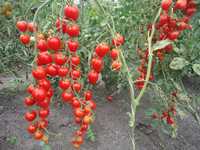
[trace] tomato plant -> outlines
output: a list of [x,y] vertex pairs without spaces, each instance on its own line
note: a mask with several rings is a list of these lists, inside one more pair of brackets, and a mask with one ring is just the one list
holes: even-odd
[[[159,125],[166,127],[175,135],[177,126],[176,119],[177,113],[181,110],[192,112],[199,122],[198,116],[187,93],[185,93],[179,79],[186,74],[198,75],[200,74],[198,45],[194,42],[197,38],[199,34],[196,19],[199,15],[197,12],[198,3],[194,0],[159,0],[145,1],[119,0],[114,2],[108,1],[101,2],[98,0],[81,2],[80,4],[76,4],[72,1],[51,1],[47,0],[43,3],[37,2],[32,2],[36,9],[26,12],[32,11],[32,15],[26,17],[16,18],[16,28],[20,43],[25,47],[24,54],[31,55],[32,75],[35,80],[27,89],[29,96],[24,99],[25,106],[30,110],[25,113],[25,119],[29,122],[27,130],[36,140],[48,141],[48,136],[46,130],[48,126],[48,117],[51,112],[50,104],[52,103],[53,95],[59,94],[59,97],[63,103],[71,106],[74,117],[74,121],[79,128],[75,132],[71,142],[75,148],[79,148],[81,144],[83,144],[86,133],[91,131],[91,126],[95,119],[95,114],[96,104],[93,98],[93,87],[103,80],[107,86],[116,85],[121,90],[124,86],[130,91],[131,105],[130,120],[129,124],[134,130],[135,124],[135,114],[142,98],[145,92],[150,89],[154,90],[156,94],[154,102],[157,104],[153,107],[146,111],[151,126],[155,127]],[[5,8],[2,13],[6,19],[12,12],[11,5],[7,3],[1,6]],[[108,96],[108,101],[113,101],[112,96]],[[135,150],[134,136],[132,136],[133,146]],[[184,99],[186,103],[179,102],[179,99]],[[183,49],[189,49],[190,53]],[[139,94],[135,95],[135,89]]]

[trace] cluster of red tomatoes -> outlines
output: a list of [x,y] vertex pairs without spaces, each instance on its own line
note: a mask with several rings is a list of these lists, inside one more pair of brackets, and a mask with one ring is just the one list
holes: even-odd
[[28,34],[29,32],[32,33],[36,31],[37,30],[37,26],[36,25],[35,26],[33,22],[19,21],[18,21],[16,25],[17,29],[21,32],[24,33],[20,35],[20,40],[22,44],[27,45],[30,43],[31,39],[30,35]]
[[119,51],[118,47],[124,44],[124,37],[118,33],[117,33],[115,37],[112,41],[112,45],[115,47],[111,50],[109,45],[105,43],[101,43],[96,46],[95,51],[91,60],[91,69],[89,73],[88,74],[88,80],[90,84],[95,85],[97,82],[99,78],[99,74],[100,74],[103,68],[104,64],[103,58],[109,53],[112,60],[112,62],[111,67],[113,71],[118,71],[120,70],[122,65],[120,60],[119,53],[120,49]]
[[[194,0],[176,0],[178,1],[174,2],[171,0],[162,0],[161,5],[162,11],[160,15],[159,21],[157,22],[156,27],[157,32],[154,38],[154,44],[158,41],[167,40],[173,41],[177,40],[181,33],[182,32],[187,29],[191,29],[193,27],[192,26],[188,24],[191,18],[197,10],[196,8],[196,4]],[[148,59],[148,50],[147,48],[145,52],[142,52],[142,50],[138,49],[138,53],[141,59],[141,63],[139,67],[138,68],[138,72],[140,73],[140,77],[137,78],[138,82],[136,82],[136,87],[139,89],[143,88],[144,84],[144,81],[146,76]],[[159,61],[163,61],[164,60],[165,54],[170,53],[173,51],[173,47],[171,43],[165,47],[154,52],[154,58],[156,58],[157,57]],[[183,13],[183,17],[179,18],[174,14],[179,11]],[[154,80],[153,74],[154,73],[151,73],[150,80]],[[151,31],[151,25],[149,25],[147,29]],[[155,59],[152,64],[152,69],[155,63]]]
[[[93,100],[93,95],[92,91],[85,87],[84,89],[83,75],[84,76],[80,66],[81,60],[77,52],[79,46],[78,37],[80,33],[80,28],[77,22],[79,15],[79,10],[77,6],[66,5],[64,9],[64,17],[56,19],[55,26],[57,31],[56,34],[47,36],[39,35],[32,41],[35,41],[35,48],[37,49],[37,53],[32,71],[32,75],[35,79],[35,83],[30,85],[27,90],[30,96],[26,97],[24,101],[25,105],[29,108],[29,111],[25,113],[25,118],[29,123],[27,130],[32,135],[38,140],[42,140],[48,143],[48,135],[45,135],[48,124],[47,118],[50,112],[50,105],[52,97],[54,93],[51,81],[52,78],[59,78],[59,87],[62,91],[61,97],[63,102],[68,104],[72,107],[74,116],[75,123],[81,127],[75,132],[72,142],[74,147],[79,148],[83,142],[83,138],[94,119],[94,111],[96,108],[96,104]],[[105,43],[98,44],[95,49],[95,51],[91,60],[90,69],[87,75],[88,84],[95,85],[99,79],[99,76],[104,66],[103,58],[109,53],[112,60],[112,64],[111,66],[113,70],[119,71],[121,67],[121,62],[119,56],[119,48],[124,42],[124,37],[118,33],[117,33],[115,38],[111,41],[114,47],[111,51],[109,45]],[[28,23],[25,21],[18,21],[16,25],[18,30],[25,33],[20,35],[20,40],[22,44],[26,45],[30,44],[31,38],[26,32],[28,31],[33,32],[37,32],[37,27],[32,23]],[[68,37],[67,41],[65,37]]]
[[157,113],[153,113],[152,115],[152,119],[157,120],[155,119],[161,120],[165,120],[167,124],[173,126],[171,125],[175,125],[175,121],[173,117],[176,116],[176,108],[177,107],[173,106],[171,107],[167,110],[162,112],[162,114],[160,115]]

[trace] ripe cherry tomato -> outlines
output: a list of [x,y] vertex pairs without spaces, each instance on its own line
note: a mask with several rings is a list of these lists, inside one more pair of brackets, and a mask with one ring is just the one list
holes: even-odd
[[77,82],[73,84],[73,90],[78,93],[81,91],[81,84]]
[[45,79],[46,77],[46,70],[44,68],[39,66],[40,67],[35,68],[37,69],[32,70],[32,74],[35,79],[38,80]]
[[22,32],[26,32],[27,28],[27,22],[25,21],[18,21],[16,24],[17,29]]
[[36,125],[30,124],[27,129],[27,131],[31,134],[35,133],[37,129],[37,127],[35,126]]
[[38,87],[40,88],[35,88],[32,94],[32,97],[35,98],[33,99],[37,101],[41,101],[45,100],[47,93],[45,89],[43,88]]
[[71,6],[67,5],[64,9],[64,11],[65,17],[71,20],[72,20],[76,21],[78,19],[79,15],[79,10],[77,6]]
[[80,57],[78,56],[72,56],[71,58],[71,62],[73,66],[78,66],[80,63]]
[[87,100],[87,101],[92,99],[92,91],[89,91],[89,90],[84,93],[85,100]]
[[117,33],[114,39],[112,39],[112,44],[117,47],[123,45],[125,40],[123,36],[121,34]]
[[76,80],[81,77],[81,73],[80,70],[72,70],[71,75],[72,79],[75,80]]
[[119,56],[119,50],[117,49],[112,49],[110,53],[110,57],[114,60],[116,60]]
[[96,71],[98,73],[100,73],[102,71],[103,67],[103,60],[99,58],[93,58],[91,62],[92,69]]
[[30,43],[30,36],[25,34],[21,34],[23,35],[20,35],[20,40],[22,44],[26,45]]
[[39,116],[40,118],[44,118],[48,117],[49,113],[49,109],[40,109],[39,112]]
[[48,46],[46,40],[42,39],[40,39],[39,41],[38,39],[37,46],[37,47],[40,51],[41,52],[47,51],[48,50]]
[[66,79],[64,80],[60,80],[59,83],[59,87],[64,90],[68,89],[71,85],[70,80]]
[[55,55],[54,53],[54,60],[55,64],[60,65],[64,65],[66,63],[67,59],[67,58],[64,54],[60,53],[56,53]]
[[81,104],[78,99],[77,97],[73,97],[72,102],[73,109],[74,108],[78,108],[82,105]]
[[61,46],[61,40],[57,37],[52,37],[47,40],[49,49],[56,51],[60,50]]
[[94,71],[90,71],[88,74],[88,79],[89,83],[95,85],[97,83],[99,76],[99,74],[98,73]]
[[58,74],[60,77],[64,77],[68,74],[69,70],[68,68],[64,67],[60,67],[58,70]]
[[37,64],[40,65],[46,65],[52,63],[53,60],[51,54],[50,54],[47,52],[39,52],[37,58]]
[[168,11],[170,6],[171,6],[172,2],[172,0],[162,0],[161,6],[163,10]]
[[33,32],[37,31],[37,25],[33,25],[35,24],[33,22],[29,22],[31,23],[28,23],[28,30],[29,32]]
[[49,64],[48,66],[47,64],[46,72],[47,74],[53,77],[55,77],[58,73],[58,67],[54,64]]
[[44,134],[42,131],[38,130],[37,130],[34,135],[34,138],[37,140],[41,140],[43,138]]
[[73,94],[68,92],[64,91],[61,96],[62,96],[62,100],[65,102],[67,102],[71,103],[73,96]]
[[31,84],[27,87],[26,91],[31,94],[32,94],[33,90],[34,90],[34,86]]
[[75,116],[78,117],[82,118],[84,115],[84,111],[80,108],[76,108],[74,112]]
[[33,106],[35,104],[35,100],[33,98],[27,97],[24,99],[24,104],[27,106]]
[[68,26],[67,32],[70,37],[75,37],[79,36],[80,32],[80,29],[78,25],[76,24],[72,24],[74,25]]
[[68,43],[68,47],[71,52],[76,52],[79,46],[79,45],[78,41],[76,41],[68,40],[67,45]]
[[97,46],[95,50],[96,54],[100,57],[103,57],[109,52],[110,48],[106,43],[102,43],[98,45]]
[[35,111],[30,111],[32,112],[26,112],[24,117],[25,117],[26,120],[30,122],[34,120],[36,120],[34,119],[38,116],[37,115]]

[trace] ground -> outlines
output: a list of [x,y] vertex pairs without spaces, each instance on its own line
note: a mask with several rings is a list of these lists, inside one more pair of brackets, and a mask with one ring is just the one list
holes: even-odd
[[[96,138],[95,142],[93,142],[86,140],[84,144],[81,148],[81,150],[131,150],[130,130],[128,126],[128,117],[127,112],[129,111],[130,99],[126,90],[120,92],[115,94],[111,103],[106,100],[107,95],[111,94],[111,91],[101,86],[95,90],[95,99],[97,103],[97,111],[96,120],[93,127]],[[0,75],[0,126],[0,150],[42,150],[42,143],[34,141],[26,132],[26,123],[23,119],[23,115],[26,109],[23,105],[23,99],[26,95],[24,91],[18,88],[17,92],[10,91],[7,87],[13,77],[5,75]],[[136,138],[136,145],[138,150],[200,150],[200,127],[192,116],[188,116],[182,120],[178,121],[179,126],[177,138],[174,139],[164,134],[159,130],[146,128],[143,124],[144,116],[144,111],[149,105],[149,99],[151,98],[151,94],[146,94],[144,98],[137,114],[137,124],[135,136]],[[49,131],[55,134],[57,133],[61,133],[61,135],[51,135],[50,140],[51,150],[73,150],[69,142],[74,129],[74,125],[70,107],[67,105],[63,108],[56,106],[52,109],[49,119],[50,120]],[[186,87],[190,87],[188,91],[198,93],[198,88],[200,84],[198,82],[194,82],[186,78],[184,79]],[[199,81],[198,77],[197,81]]]

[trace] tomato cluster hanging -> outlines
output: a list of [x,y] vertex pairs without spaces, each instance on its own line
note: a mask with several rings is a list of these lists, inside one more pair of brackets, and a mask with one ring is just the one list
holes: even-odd
[[[155,43],[159,41],[166,40],[174,41],[178,39],[180,36],[181,32],[188,29],[192,29],[192,27],[189,23],[189,22],[191,18],[197,10],[195,0],[176,0],[178,1],[174,2],[171,0],[162,0],[161,5],[162,11],[160,15],[159,20],[156,24],[156,34],[155,34],[153,42]],[[146,49],[144,53],[141,49],[137,49],[139,57],[140,55],[141,62],[140,66],[137,69],[140,74],[140,75],[137,79],[138,83],[137,81],[135,84],[138,89],[142,89],[144,85],[144,81],[146,77],[148,60],[149,58],[149,49]],[[166,53],[167,54],[173,52],[173,48],[172,44],[170,44],[165,47],[154,52],[154,59],[151,66],[152,67],[152,71],[150,76],[150,80],[154,80],[153,69],[154,65],[156,62],[156,56],[158,59],[158,61],[163,61]],[[174,14],[178,12],[178,11],[182,13],[183,17],[178,18],[177,15]],[[151,31],[152,29],[152,25],[148,25],[148,30]]]

